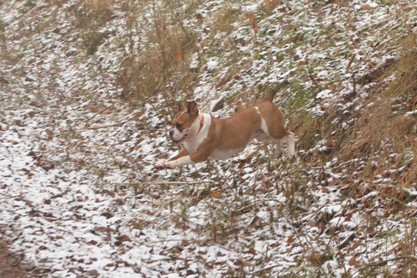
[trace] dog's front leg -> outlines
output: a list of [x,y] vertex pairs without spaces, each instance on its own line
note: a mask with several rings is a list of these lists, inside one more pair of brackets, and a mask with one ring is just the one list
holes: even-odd
[[187,155],[176,158],[173,160],[170,159],[164,163],[165,168],[166,167],[173,168],[178,167],[189,164],[192,164],[207,160],[211,152],[210,150],[204,148],[200,148],[195,152],[189,155],[187,151]]
[[167,160],[164,164],[165,167],[172,168],[178,167],[189,164],[193,164],[194,163],[191,159],[189,155],[185,155],[187,156],[183,156],[174,160]]
[[188,152],[184,147],[178,154],[172,157],[171,157],[167,160],[164,162],[172,161],[188,155]]
[[174,162],[173,164],[172,162],[182,158],[186,156],[188,156],[188,152],[184,147],[179,153],[169,158],[163,162],[161,163],[156,164],[154,167],[157,169],[162,169],[167,167],[172,168],[176,167]]

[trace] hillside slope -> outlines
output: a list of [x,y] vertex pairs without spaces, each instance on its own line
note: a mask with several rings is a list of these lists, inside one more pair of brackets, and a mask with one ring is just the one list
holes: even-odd
[[[417,89],[415,64],[417,60],[417,4],[406,1],[246,1],[200,0],[178,1],[113,0],[27,1],[10,0],[0,3],[0,225],[1,237],[12,243],[11,248],[45,275],[52,277],[92,276],[97,277],[243,277],[247,276],[322,277],[412,276],[416,271],[416,211]],[[233,159],[199,164],[172,170],[156,170],[153,165],[179,150],[167,138],[166,134],[178,103],[194,98],[204,110],[222,118],[231,115],[238,108],[251,105],[278,86],[279,91],[274,101],[283,108],[290,129],[297,134],[297,161],[273,157],[273,148],[255,142]]]

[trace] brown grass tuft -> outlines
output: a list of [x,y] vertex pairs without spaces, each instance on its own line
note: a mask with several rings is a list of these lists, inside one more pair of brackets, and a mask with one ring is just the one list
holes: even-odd
[[181,19],[173,16],[175,7],[169,6],[165,7],[155,7],[152,11],[152,18],[151,27],[145,36],[147,39],[145,47],[142,46],[138,54],[127,53],[118,75],[117,83],[123,89],[122,96],[123,98],[132,102],[139,102],[158,92],[165,92],[170,94],[187,93],[192,90],[197,73],[189,68],[192,53],[195,49],[194,47],[196,39],[195,35],[183,25]]
[[264,0],[263,3],[264,8],[269,11],[271,11],[278,6],[281,2],[281,0]]
[[[414,66],[417,62],[417,38],[415,34],[410,34],[403,39],[400,43],[401,56],[399,60],[383,74],[381,78],[394,74],[394,78],[380,94],[376,94],[371,97],[368,106],[359,118],[354,127],[353,135],[348,144],[351,144],[349,151],[351,155],[366,157],[371,157],[378,163],[378,167],[367,169],[370,176],[383,173],[391,167],[401,167],[406,163],[410,163],[410,159],[405,157],[411,153],[415,153],[416,127],[416,123],[415,116],[407,116],[407,112],[417,109],[417,67]],[[402,173],[403,181],[406,184],[411,184],[416,175],[412,169],[413,167],[409,167],[410,173]],[[396,158],[389,161],[388,157],[394,154],[399,154]]]

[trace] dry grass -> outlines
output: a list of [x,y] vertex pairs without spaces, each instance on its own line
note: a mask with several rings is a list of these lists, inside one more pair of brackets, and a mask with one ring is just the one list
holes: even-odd
[[81,5],[78,11],[78,16],[77,18],[78,22],[78,26],[82,28],[93,29],[92,26],[99,26],[103,24],[111,19],[113,14],[112,9],[113,3],[114,5],[114,0],[85,0]]
[[232,32],[234,28],[232,24],[234,23],[241,14],[241,10],[234,7],[229,3],[225,3],[223,8],[219,9],[219,11],[214,16],[215,18],[214,23],[210,32],[214,36],[219,33],[224,32],[228,34]]
[[0,58],[3,60],[7,60],[9,59],[9,55],[7,47],[7,40],[4,34],[5,28],[4,24],[0,19]]
[[[399,168],[404,166],[405,160],[410,160],[406,157],[410,152],[415,153],[416,124],[414,116],[405,116],[406,112],[417,108],[417,68],[414,66],[417,61],[417,43],[415,34],[411,34],[403,39],[400,44],[401,50],[401,58],[380,78],[384,78],[394,72],[395,77],[385,89],[371,98],[368,106],[359,118],[353,130],[353,134],[348,143],[350,147],[348,151],[351,155],[373,157],[380,166],[373,169],[368,169],[368,175],[373,177],[378,174],[381,174],[392,166]],[[402,176],[408,180],[403,179],[403,183],[410,184],[414,181],[415,174],[410,173]],[[395,159],[393,158],[390,163],[388,157],[392,154],[399,154]],[[409,168],[413,173],[412,167]]]
[[[162,7],[153,6],[151,22],[151,28],[141,28],[140,24],[150,24],[141,22],[135,28],[148,30],[146,34],[140,34],[148,39],[140,49],[133,50],[129,53],[127,53],[118,75],[117,83],[123,90],[122,97],[130,102],[141,102],[150,96],[160,92],[173,95],[183,93],[188,94],[192,91],[197,72],[189,68],[192,53],[195,52],[195,35],[182,24],[182,19],[177,17],[184,15],[179,15],[174,12],[176,8],[174,1],[169,1],[166,6]],[[130,18],[137,18],[135,9],[133,9]],[[138,31],[131,36],[137,36],[142,31]],[[168,97],[166,98],[175,100],[175,97]],[[130,41],[134,41],[133,37]]]
[[[390,178],[403,185],[416,185],[417,171],[413,166],[415,162],[417,126],[414,115],[405,115],[409,111],[417,110],[417,69],[415,65],[417,61],[417,35],[411,34],[402,39],[398,44],[398,49],[401,54],[399,59],[394,63],[390,62],[389,66],[383,67],[383,72],[379,73],[377,79],[372,81],[381,85],[371,92],[364,108],[348,115],[343,115],[336,108],[327,110],[325,116],[314,118],[308,112],[301,108],[306,101],[300,98],[291,104],[290,110],[293,120],[291,125],[298,137],[298,148],[308,150],[315,146],[319,140],[325,139],[327,148],[325,152],[306,154],[302,156],[303,162],[313,166],[315,162],[326,161],[331,157],[337,157],[344,161],[352,161],[358,157],[361,161],[368,160],[367,164],[361,171],[361,179],[371,183],[376,175],[383,177]],[[355,118],[355,123],[347,129],[340,128],[340,124],[332,124],[334,118],[338,118],[342,121],[351,121]],[[352,162],[352,171],[356,171],[358,166]],[[387,83],[387,78],[392,80]]]
[[86,0],[74,6],[69,10],[74,16],[76,21],[75,23],[75,27],[80,30],[82,41],[82,43],[87,55],[94,55],[98,48],[104,41],[104,40],[109,34],[99,32],[100,27],[104,26],[107,22],[111,21],[114,15],[112,8],[114,5],[115,0]]

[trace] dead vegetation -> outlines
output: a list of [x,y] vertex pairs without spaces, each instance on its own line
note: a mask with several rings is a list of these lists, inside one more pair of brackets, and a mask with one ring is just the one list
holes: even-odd
[[[316,163],[320,164],[332,157],[341,159],[340,163],[351,164],[351,170],[356,174],[351,176],[352,182],[358,179],[362,180],[361,186],[375,183],[375,177],[391,178],[393,182],[402,186],[415,187],[416,183],[415,158],[417,139],[415,112],[417,105],[416,91],[417,85],[417,71],[414,65],[417,60],[416,41],[416,35],[412,33],[400,39],[395,46],[399,51],[399,58],[395,60],[391,59],[360,79],[364,86],[372,84],[367,92],[369,96],[363,101],[361,109],[347,113],[345,109],[345,104],[351,102],[356,95],[355,88],[359,86],[353,76],[353,90],[338,102],[332,104],[321,117],[312,116],[310,112],[297,108],[305,104],[309,98],[296,98],[301,103],[293,102],[289,109],[295,117],[292,121],[294,129],[299,137],[298,148],[307,150],[322,142],[322,152],[306,152],[301,155],[306,167],[313,167]],[[359,161],[363,161],[360,174],[356,172]],[[350,123],[344,128],[340,126],[340,122]]]
[[[120,71],[117,78],[117,84],[123,89],[122,93],[122,97],[127,100],[135,102],[143,102],[147,97],[152,96],[162,91],[167,93],[167,99],[175,98],[175,94],[189,94],[195,84],[198,69],[190,69],[189,65],[192,58],[191,54],[195,50],[196,34],[182,23],[184,15],[179,12],[180,2],[171,0],[161,4],[154,0],[148,7],[150,15],[149,17],[142,17],[141,4],[132,2],[129,8],[129,17],[128,28],[132,30],[131,35],[128,39],[130,42],[129,47],[129,51],[125,53]],[[142,41],[142,37],[147,39]]]
[[[352,130],[351,135],[346,139],[345,144],[341,146],[341,155],[346,157],[357,156],[367,157],[369,164],[363,174],[368,180],[378,175],[388,176],[407,186],[415,186],[414,155],[416,149],[417,137],[415,116],[407,114],[417,108],[417,71],[414,64],[417,60],[417,53],[416,48],[417,44],[415,34],[410,34],[399,42],[400,52],[400,59],[386,70],[375,82],[379,84],[385,84],[387,79],[393,79],[381,88],[375,88],[367,102],[366,107],[360,111],[360,115]],[[395,172],[391,169],[400,169]]]
[[27,263],[22,263],[22,258],[18,255],[13,253],[8,249],[10,244],[6,241],[0,237],[0,276],[6,278],[13,277],[15,278],[42,277],[45,275],[40,270],[35,268],[34,266]]

